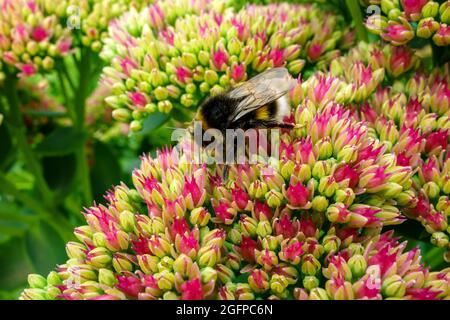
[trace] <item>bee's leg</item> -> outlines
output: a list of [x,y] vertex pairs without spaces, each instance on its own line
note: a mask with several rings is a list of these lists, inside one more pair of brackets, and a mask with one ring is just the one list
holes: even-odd
[[228,177],[230,166],[231,165],[226,164],[224,165],[223,176],[222,176],[224,183],[227,179],[228,181]]
[[265,128],[269,129],[274,128],[288,129],[292,129],[295,128],[295,124],[280,122],[276,120],[272,119],[268,120],[258,120],[254,119],[250,121],[250,123],[251,127],[258,128]]
[[[228,178],[229,172],[232,165],[237,163],[237,155],[235,154],[236,146],[234,141],[232,145],[230,145],[227,140],[224,146],[225,147],[223,151],[224,159],[223,157],[224,163],[224,165],[222,177],[224,182],[229,179]],[[229,158],[231,158],[232,154],[234,158],[231,163],[228,162]]]

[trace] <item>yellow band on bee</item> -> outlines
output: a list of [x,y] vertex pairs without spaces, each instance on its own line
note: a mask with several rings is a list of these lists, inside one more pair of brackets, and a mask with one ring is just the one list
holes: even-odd
[[255,114],[255,118],[258,120],[266,120],[270,117],[270,113],[269,108],[268,106],[264,106],[256,110]]

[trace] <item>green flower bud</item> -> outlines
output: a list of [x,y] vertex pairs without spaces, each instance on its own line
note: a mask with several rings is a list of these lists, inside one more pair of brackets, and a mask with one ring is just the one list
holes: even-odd
[[161,258],[157,265],[158,271],[160,272],[164,270],[172,270],[173,262],[174,264],[174,259],[168,256],[166,256]]
[[335,194],[334,199],[336,203],[342,203],[345,205],[350,206],[354,201],[356,196],[353,190],[354,189],[348,188],[344,189],[341,189],[337,190]]
[[48,285],[52,285],[53,286],[62,284],[62,280],[56,271],[51,271],[47,277],[47,281]]
[[442,23],[449,24],[450,22],[450,5],[447,1],[446,3],[441,4],[440,9],[440,20]]
[[98,247],[90,251],[87,255],[86,263],[96,268],[106,268],[110,263],[112,259],[110,253],[106,248],[102,247]]
[[382,284],[381,291],[384,297],[391,297],[400,298],[404,296],[406,291],[406,284],[404,280],[398,275],[394,275],[384,279],[384,280]]
[[179,300],[179,299],[178,295],[174,292],[172,291],[168,291],[163,294],[163,300],[169,301],[174,300]]
[[227,44],[227,49],[230,55],[239,55],[241,51],[241,47],[242,45],[240,41],[235,37],[234,37],[230,39]]
[[217,85],[214,85],[211,89],[211,95],[214,96],[221,94],[225,92],[225,89],[219,85],[215,84]]
[[44,58],[42,62],[42,66],[44,70],[48,71],[53,69],[55,64],[54,60],[50,57],[48,57],[48,56]]
[[173,106],[171,102],[168,100],[164,100],[166,101],[162,101],[158,102],[157,107],[158,105],[158,110],[162,113],[168,114],[172,110]]
[[220,282],[224,284],[229,283],[233,281],[235,276],[234,273],[234,271],[230,268],[222,264],[220,264],[216,266],[217,276],[219,278]]
[[325,236],[322,242],[325,252],[329,253],[330,252],[338,252],[336,251],[340,248],[341,242],[341,241],[338,237],[333,234],[331,235],[332,234]]
[[314,149],[314,153],[318,155],[318,159],[325,160],[331,157],[333,152],[333,147],[331,143],[330,139],[322,139],[317,143],[315,144]]
[[157,272],[158,272],[158,268],[159,258],[155,256],[153,256],[149,254],[146,254],[142,255],[138,255],[137,258],[138,263],[141,270],[146,274],[153,274]]
[[291,74],[296,75],[298,75],[303,69],[305,65],[305,60],[299,59],[295,59],[297,60],[290,61],[287,66],[287,68]]
[[183,94],[181,97],[180,102],[183,106],[188,108],[194,105],[195,105],[195,103],[194,96],[191,94]]
[[219,77],[217,73],[213,70],[207,70],[206,69],[204,79],[205,77],[205,82],[211,86],[212,86],[218,83],[219,81]]
[[258,223],[254,218],[247,216],[242,216],[239,222],[240,229],[242,234],[246,236],[254,237],[256,235],[256,231],[258,224]]
[[309,291],[313,290],[313,289],[318,287],[320,283],[318,278],[314,276],[306,276],[303,280],[303,287]]
[[449,243],[449,238],[445,233],[441,232],[434,232],[431,237],[431,240],[430,240],[432,244],[438,247],[443,248],[447,247]]
[[211,215],[208,210],[202,207],[200,207],[192,210],[189,216],[190,221],[193,225],[197,225],[201,227],[202,227],[206,226],[209,222],[211,217]]
[[112,287],[117,283],[117,280],[114,274],[111,270],[102,268],[103,269],[99,269],[99,273],[98,278],[99,283],[102,284]]
[[332,197],[339,187],[335,180],[333,176],[326,176],[322,178],[321,178],[319,183],[318,190],[321,194],[326,196],[327,197]]
[[200,63],[202,65],[206,67],[207,66],[209,66],[210,60],[210,56],[208,52],[201,50],[198,54],[198,60]]
[[112,115],[114,119],[120,122],[128,122],[131,118],[131,114],[129,110],[128,109],[121,108],[113,110]]
[[157,111],[157,105],[153,103],[149,103],[151,104],[147,104],[144,108],[144,110],[148,113],[153,113]]
[[329,203],[327,199],[323,196],[317,196],[313,198],[312,203],[312,209],[319,212],[324,212],[327,210]]
[[29,275],[28,276],[28,283],[31,288],[42,289],[44,289],[47,285],[47,280],[43,277],[41,275],[35,274],[31,274]]
[[434,182],[432,181],[425,183],[422,188],[422,189],[425,193],[430,199],[433,199],[438,197],[440,193],[440,189],[438,185]]
[[130,123],[130,130],[133,132],[138,132],[142,130],[143,126],[143,125],[142,121],[138,120],[135,120]]
[[86,256],[86,252],[87,250],[85,245],[75,242],[68,242],[66,245],[66,252],[69,258],[74,259],[83,260]]
[[57,296],[61,294],[61,290],[54,286],[48,286],[46,290],[47,291],[46,295],[46,299],[51,300],[56,300]]
[[23,300],[46,300],[47,298],[46,293],[47,295],[47,291],[42,289],[32,288],[28,289],[25,289],[22,293],[20,299]]
[[282,203],[284,199],[284,197],[282,193],[278,191],[272,190],[270,190],[265,196],[268,206],[272,208],[278,208]]
[[381,0],[381,8],[383,12],[387,15],[390,11],[394,9],[398,9],[399,8],[399,4],[398,0]]
[[272,233],[272,229],[270,221],[264,220],[258,223],[256,230],[256,234],[261,237],[263,238]]
[[158,87],[153,91],[153,93],[155,97],[158,101],[163,101],[168,99],[169,95],[168,90],[164,87],[160,87],[162,86]]
[[173,263],[173,268],[174,272],[179,273],[183,276],[187,276],[189,274],[191,267],[193,263],[192,259],[188,256],[184,254],[182,254],[177,257]]
[[283,294],[288,286],[289,284],[287,280],[283,275],[275,274],[274,274],[270,280],[270,286],[271,292],[278,296]]
[[306,275],[312,276],[316,275],[319,270],[320,270],[321,266],[320,262],[311,254],[307,254],[302,258],[302,262],[301,269],[302,273]]
[[189,69],[193,69],[198,65],[198,61],[196,56],[194,54],[186,52],[184,52],[181,57],[184,65],[188,67]]
[[175,282],[175,275],[168,270],[165,270],[155,275],[157,280],[158,287],[163,291],[167,291],[171,290],[174,286]]
[[312,171],[312,175],[315,179],[320,180],[320,179],[328,174],[329,174],[329,169],[326,161],[317,161],[314,165]]
[[209,245],[204,247],[203,247],[199,250],[198,255],[197,261],[199,265],[201,268],[208,267],[214,267],[218,261],[219,261],[221,256],[220,252],[220,248],[216,245]]
[[135,215],[131,212],[127,210],[120,212],[119,218],[120,224],[123,230],[127,232],[131,232],[134,230],[135,226]]
[[[211,281],[215,281],[217,280],[218,272],[214,269],[210,267],[207,267],[201,270],[201,279],[202,283],[206,283],[205,284]],[[225,268],[226,268],[225,266],[221,265],[222,266]]]
[[408,191],[401,192],[395,199],[400,206],[409,206],[413,205],[416,198],[415,194],[413,190],[406,190]]
[[204,82],[202,82],[199,87],[201,92],[205,94],[209,93],[211,89],[210,85],[208,83]]
[[261,293],[265,292],[270,289],[269,288],[270,284],[269,283],[269,276],[266,272],[262,270],[257,269],[252,272],[248,278],[248,282],[252,290],[257,293]]
[[346,145],[338,152],[337,158],[339,162],[351,163],[356,161],[358,156],[358,151],[357,153],[358,148],[356,146]]
[[126,272],[126,271],[131,272],[133,271],[133,264],[128,257],[127,254],[119,253],[115,253],[113,257],[112,264],[117,273]]
[[437,2],[433,1],[428,1],[422,8],[422,16],[423,18],[434,17],[438,14],[439,10],[439,5]]
[[309,295],[309,299],[312,300],[330,300],[330,299],[325,289],[321,288],[313,288],[310,293]]
[[348,265],[350,268],[354,279],[357,279],[364,275],[367,268],[367,263],[365,259],[362,255],[358,254],[357,254],[353,256],[348,260]]

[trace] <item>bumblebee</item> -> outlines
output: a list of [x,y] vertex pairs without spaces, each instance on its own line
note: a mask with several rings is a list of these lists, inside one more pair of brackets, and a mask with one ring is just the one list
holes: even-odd
[[[253,129],[264,129],[284,128],[293,129],[294,125],[283,121],[285,117],[291,115],[291,110],[288,97],[288,91],[297,84],[285,68],[274,68],[266,71],[235,87],[224,93],[210,97],[201,104],[193,121],[201,124],[201,128],[203,133],[209,129],[219,130],[223,137],[228,129],[240,129],[244,130]],[[226,156],[230,153],[234,155],[234,150],[236,147],[234,140],[230,149],[228,144],[223,152],[223,159],[230,159]],[[230,169],[228,163],[224,166],[223,178],[226,178]],[[249,150],[245,150],[248,160]],[[205,141],[202,140],[202,146],[205,147]]]
[[202,129],[205,131],[212,128],[223,132],[227,129],[242,129],[244,130],[254,128],[293,128],[293,125],[283,122],[284,118],[291,114],[287,93],[296,83],[286,68],[272,68],[256,76],[232,89],[225,93],[210,97],[199,108],[194,120],[202,123]]

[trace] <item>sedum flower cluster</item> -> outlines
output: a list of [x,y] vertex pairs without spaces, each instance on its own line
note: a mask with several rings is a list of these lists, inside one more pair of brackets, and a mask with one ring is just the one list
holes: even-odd
[[[418,59],[411,50],[403,46],[395,47],[389,46],[381,47],[374,45],[362,44],[350,51],[346,57],[338,58],[331,64],[330,71],[332,76],[329,82],[334,84],[329,89],[337,88],[336,99],[346,104],[356,118],[368,124],[370,136],[379,140],[387,147],[387,151],[397,154],[397,164],[411,167],[414,173],[412,188],[399,199],[400,203],[410,203],[412,207],[401,211],[406,217],[419,221],[431,236],[431,242],[439,247],[447,249],[446,260],[450,260],[449,229],[449,219],[450,215],[448,197],[450,192],[448,151],[448,144],[450,124],[449,116],[450,96],[450,79],[448,65],[428,73],[419,68],[420,64]],[[383,74],[383,69],[390,81],[376,74]],[[355,84],[361,78],[367,80]]]
[[81,46],[90,48],[93,52],[100,52],[102,48],[102,40],[107,36],[107,32],[110,22],[120,17],[125,12],[132,8],[140,9],[150,4],[155,1],[149,0],[60,0],[56,2],[52,0],[39,0],[48,13],[56,15],[67,27],[73,31],[74,41],[77,47]]
[[[57,15],[48,13],[44,8],[42,0],[0,0],[0,60],[4,67],[8,66],[13,66],[20,76],[31,76],[36,74],[41,71],[48,71],[54,68],[55,60],[65,56],[70,53],[71,42],[70,30],[66,28],[60,22]],[[0,84],[5,76],[0,74]]]
[[382,39],[395,45],[404,45],[414,40],[430,39],[436,46],[446,46],[450,45],[450,1],[407,0],[383,0],[379,1],[364,1],[368,4],[373,4],[378,5],[379,10],[367,18],[366,26],[370,32],[380,35]]
[[[106,100],[114,109],[113,115],[116,120],[129,123],[132,131],[139,131],[142,127],[142,119],[155,112],[169,113],[173,110],[183,113],[195,107],[208,95],[220,93],[229,87],[245,80],[270,67],[286,66],[292,74],[298,75],[305,65],[322,65],[340,55],[339,47],[346,47],[353,41],[352,32],[347,32],[339,18],[310,5],[275,4],[265,6],[248,6],[236,13],[219,2],[208,5],[203,1],[193,1],[194,5],[183,14],[182,10],[176,11],[177,20],[165,19],[167,14],[163,9],[166,1],[162,1],[140,12],[133,10],[111,25],[102,55],[109,65],[104,69],[102,81],[111,87],[112,93]],[[167,6],[167,11],[174,15],[172,7]],[[197,10],[199,14],[191,15],[192,10]]]
[[[391,72],[359,55],[360,48],[355,48],[342,61],[342,70],[332,66],[333,72],[317,73],[304,82],[300,80],[290,93],[293,111],[289,120],[296,124],[296,130],[281,130],[279,159],[251,164],[234,165],[230,167],[227,179],[223,178],[223,166],[192,163],[191,142],[186,140],[181,153],[179,148],[160,151],[154,159],[148,156],[142,158],[140,167],[133,172],[133,186],[119,185],[106,195],[106,204],[93,206],[83,211],[87,224],[74,230],[77,241],[67,243],[66,249],[69,259],[46,277],[29,275],[29,288],[23,291],[21,299],[263,299],[450,299],[450,269],[432,272],[422,264],[419,248],[406,250],[406,242],[401,242],[382,228],[399,224],[423,209],[420,190],[427,196],[432,188],[426,184],[434,181],[439,188],[434,199],[445,198],[445,188],[441,189],[438,178],[444,169],[439,162],[432,174],[416,173],[423,160],[414,153],[419,150],[423,156],[442,161],[437,155],[443,142],[437,122],[444,122],[443,99],[431,98],[433,92],[441,93],[443,88],[433,88],[446,79],[447,73],[436,72],[422,78],[416,75],[405,86],[405,91],[398,84],[383,91],[381,74]],[[395,90],[409,96],[430,95],[426,100],[429,115],[436,109],[435,127],[418,112],[414,124],[396,135],[389,133],[402,121],[412,117],[390,116],[393,109],[401,109],[402,104],[396,100]],[[444,200],[439,204],[429,203],[428,217],[444,206]],[[416,135],[426,135],[425,149],[420,149]],[[374,47],[370,50],[397,50]]]

